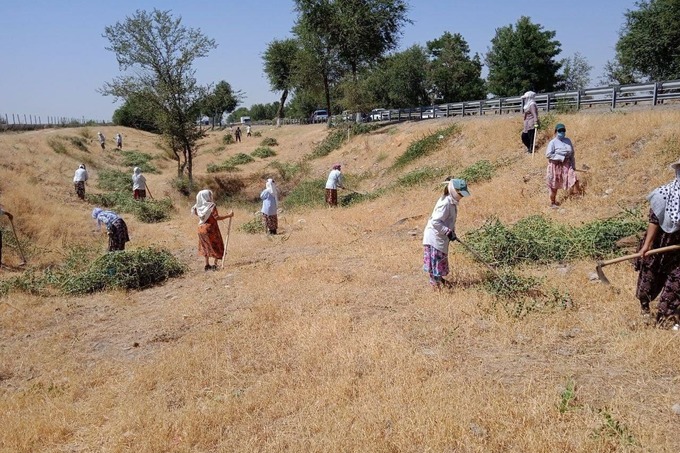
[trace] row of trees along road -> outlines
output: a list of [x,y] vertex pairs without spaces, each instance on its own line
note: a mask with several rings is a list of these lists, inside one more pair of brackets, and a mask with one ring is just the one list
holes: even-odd
[[[578,53],[567,59],[557,60],[562,48],[554,33],[523,16],[513,25],[498,28],[484,59],[489,71],[487,81],[481,78],[482,58],[477,54],[471,56],[468,44],[461,34],[447,32],[423,46],[415,45],[401,52],[388,53],[396,48],[402,27],[409,22],[404,0],[294,0],[297,19],[293,28],[294,38],[270,42],[263,55],[264,67],[272,90],[282,93],[278,103],[262,105],[258,112],[269,116],[274,106],[280,119],[287,112],[298,117],[305,117],[321,104],[333,113],[341,110],[366,111],[378,106],[390,108],[479,99],[490,93],[499,96],[517,95],[529,89],[539,92],[581,88],[588,84],[591,65]],[[121,123],[160,132],[178,164],[178,176],[185,174],[192,179],[192,161],[197,141],[206,133],[195,125],[196,117],[207,114],[215,121],[225,112],[232,112],[241,103],[242,95],[223,80],[213,87],[198,85],[192,65],[195,60],[206,56],[217,44],[198,30],[187,28],[167,11],[137,12],[123,22],[105,28],[104,36],[111,42],[108,50],[115,52],[122,74],[102,86],[101,93],[125,100],[114,116]],[[607,63],[602,83],[631,83],[639,81],[680,78],[680,0],[642,0],[625,13],[625,23],[620,32],[614,59]]]

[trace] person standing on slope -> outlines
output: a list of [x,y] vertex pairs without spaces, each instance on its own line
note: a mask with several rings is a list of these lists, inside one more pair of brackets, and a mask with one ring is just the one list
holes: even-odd
[[329,174],[325,187],[325,197],[327,204],[331,207],[337,207],[338,202],[337,199],[337,188],[344,188],[343,183],[343,178],[341,170],[341,163],[337,163],[332,166],[332,170]]
[[76,194],[81,200],[85,200],[85,184],[89,177],[86,168],[84,164],[80,164],[78,169],[75,172],[74,178],[73,180]]
[[523,130],[521,135],[521,139],[526,148],[527,153],[532,153],[534,146],[534,142],[536,138],[536,131],[539,126],[538,109],[535,100],[536,93],[532,91],[527,91],[521,97],[524,102],[523,110],[524,114],[523,125]]

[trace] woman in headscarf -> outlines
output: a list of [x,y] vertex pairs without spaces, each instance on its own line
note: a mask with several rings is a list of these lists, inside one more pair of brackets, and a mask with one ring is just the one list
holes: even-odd
[[429,274],[429,281],[434,290],[440,290],[442,286],[447,287],[451,286],[450,282],[442,278],[449,274],[448,253],[449,242],[456,239],[455,228],[457,216],[457,208],[461,198],[470,195],[466,181],[462,179],[453,179],[447,178],[442,196],[437,201],[423,234],[424,255],[423,264],[423,270]]
[[140,200],[144,201],[146,197],[146,180],[144,176],[143,176],[139,167],[135,167],[133,170],[132,180],[133,182],[133,198],[136,200]]
[[273,179],[269,178],[266,182],[266,186],[259,197],[263,200],[262,208],[263,222],[268,234],[277,235],[278,219],[277,213],[278,201],[278,193],[276,185]]
[[337,163],[332,166],[332,170],[329,174],[325,187],[325,197],[327,204],[331,207],[337,207],[337,188],[343,188],[342,181],[341,164]]
[[562,189],[572,191],[580,192],[580,188],[575,169],[575,153],[573,145],[570,139],[566,137],[566,128],[563,123],[558,123],[555,127],[555,136],[549,143],[545,154],[548,160],[546,179],[546,183],[550,191],[550,202],[552,208],[556,208],[560,205],[556,200],[557,190]]
[[521,136],[522,141],[527,149],[527,153],[532,153],[536,130],[539,126],[538,109],[535,100],[536,93],[532,91],[527,91],[520,98],[524,100],[523,113],[524,111],[523,130]]
[[130,241],[127,226],[123,219],[116,213],[112,211],[104,210],[98,207],[95,207],[92,212],[92,218],[96,220],[98,230],[101,231],[102,224],[106,226],[109,240],[108,251],[111,252],[125,249],[125,243]]
[[75,172],[74,178],[73,180],[76,193],[78,197],[83,201],[85,197],[85,182],[89,179],[88,173],[84,164],[80,164],[78,169]]
[[636,297],[640,300],[642,315],[648,315],[650,311],[650,302],[660,295],[657,311],[657,324],[664,324],[670,321],[675,323],[674,329],[680,329],[680,256],[680,252],[670,252],[644,256],[649,250],[672,245],[680,245],[680,160],[670,165],[675,174],[675,179],[669,183],[658,188],[651,192],[647,198],[650,202],[649,221],[647,230],[640,247],[641,259],[636,260],[635,266],[639,273],[636,292]]
[[[196,199],[196,203],[192,208],[192,214],[199,216],[198,236],[199,240],[198,247],[199,255],[205,256],[205,266],[204,270],[216,270],[217,266],[218,260],[222,259],[224,252],[224,244],[219,227],[218,221],[233,217],[233,211],[224,216],[219,216],[213,197],[213,191],[205,189],[198,192]],[[210,257],[214,258],[214,264],[210,266],[209,259]]]

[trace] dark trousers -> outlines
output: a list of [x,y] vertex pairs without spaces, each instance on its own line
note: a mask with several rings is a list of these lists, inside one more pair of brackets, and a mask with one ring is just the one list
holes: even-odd
[[532,150],[535,133],[535,129],[533,128],[526,132],[522,132],[521,137],[521,139],[523,143],[526,147],[527,148],[527,152],[531,152]]

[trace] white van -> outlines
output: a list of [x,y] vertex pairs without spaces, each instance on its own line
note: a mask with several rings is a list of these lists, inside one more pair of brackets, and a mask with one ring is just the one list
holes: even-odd
[[247,125],[251,124],[251,118],[248,116],[243,116],[239,118],[242,125],[243,124]]

